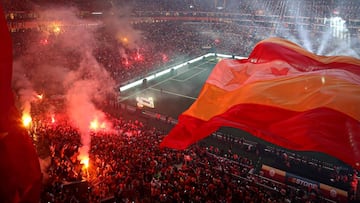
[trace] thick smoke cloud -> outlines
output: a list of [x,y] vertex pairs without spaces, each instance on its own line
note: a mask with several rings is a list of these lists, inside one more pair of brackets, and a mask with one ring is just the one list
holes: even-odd
[[22,63],[21,62],[17,62],[13,64],[14,68],[13,69],[13,78],[15,90],[17,93],[18,108],[23,112],[30,114],[31,108],[31,101],[32,103],[35,99],[35,95],[36,93],[33,89],[32,83],[31,82],[27,76]]
[[91,121],[95,119],[100,123],[107,123],[105,114],[98,108],[98,104],[101,104],[109,93],[114,93],[115,82],[107,71],[96,59],[95,53],[100,46],[107,46],[97,40],[96,34],[100,28],[118,39],[119,43],[128,48],[134,48],[142,37],[140,32],[134,30],[129,23],[129,19],[117,11],[113,10],[107,14],[105,21],[93,20],[92,21],[83,19],[78,16],[79,11],[73,8],[60,8],[56,7],[56,9],[48,9],[45,11],[39,11],[39,15],[37,31],[33,31],[29,34],[24,54],[17,58],[15,63],[13,85],[17,95],[19,95],[22,109],[30,108],[30,103],[33,102],[33,96],[40,92],[45,94],[44,98],[55,97],[64,99],[65,112],[71,124],[79,129],[81,136],[81,145],[79,158],[88,157],[91,141],[89,129]]
[[131,24],[131,12],[130,14],[131,8],[129,7],[125,7],[121,9],[117,8],[118,7],[113,7],[109,12],[105,13],[104,24],[105,28],[109,33],[113,33],[115,34],[115,38],[117,39],[119,43],[123,44],[123,46],[131,49],[135,49],[140,47],[140,44],[143,39],[143,33],[139,30],[134,29],[132,25]]

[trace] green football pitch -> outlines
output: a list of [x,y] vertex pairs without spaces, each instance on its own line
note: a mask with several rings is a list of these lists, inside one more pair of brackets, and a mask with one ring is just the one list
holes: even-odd
[[219,59],[215,57],[208,57],[201,60],[170,72],[160,77],[144,83],[120,93],[120,102],[125,103],[131,106],[137,106],[136,97],[150,98],[149,97],[153,98],[154,104],[154,108],[145,107],[144,105],[143,110],[161,114],[165,116],[169,116],[175,119],[191,105],[196,99],[204,83]]

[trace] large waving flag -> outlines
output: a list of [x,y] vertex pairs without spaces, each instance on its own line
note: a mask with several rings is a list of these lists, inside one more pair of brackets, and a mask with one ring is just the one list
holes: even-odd
[[12,43],[10,34],[7,25],[4,13],[0,4],[0,42],[1,46],[0,53],[0,92],[1,96],[0,103],[0,184],[0,202],[21,202],[38,203],[40,199],[41,184],[42,178],[39,161],[32,142],[25,129],[21,127],[20,116],[16,109],[11,87],[12,63]]
[[324,152],[360,169],[360,61],[354,58],[342,56],[327,57],[315,55],[288,41],[277,38],[270,38],[258,43],[248,58],[243,60],[226,59],[222,60],[217,64],[204,85],[197,99],[192,106],[179,116],[179,122],[162,141],[161,146],[178,149],[184,149],[195,142],[208,136],[222,126],[236,127],[245,130],[262,139],[275,144],[293,150]]

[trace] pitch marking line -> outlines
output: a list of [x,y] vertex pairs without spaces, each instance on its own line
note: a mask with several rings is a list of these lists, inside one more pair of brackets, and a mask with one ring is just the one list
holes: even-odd
[[[194,100],[198,99],[197,98],[189,96],[176,93],[164,90],[162,90],[163,93],[165,93],[177,96],[186,98]],[[160,90],[152,87],[150,88],[149,89],[160,92],[162,91]]]
[[[203,68],[197,68],[195,69],[200,69],[199,72],[196,73],[182,80],[178,79],[173,78],[175,79],[172,79],[172,80],[180,82],[185,82],[195,76],[207,70]],[[186,72],[184,72],[178,75],[178,76],[182,76],[180,75],[187,73],[189,71],[191,70],[189,70]]]
[[207,69],[202,69],[202,70],[195,74],[194,74],[183,81],[186,81],[192,78],[205,71]]
[[[160,82],[154,84],[140,91],[138,91],[132,94],[120,99],[118,102],[122,102],[136,95],[140,94],[150,88],[152,88],[158,85],[166,82],[170,80],[172,80],[179,75],[175,75],[173,76],[172,76]],[[206,61],[198,65],[194,66],[195,67],[208,63],[208,61]],[[185,71],[184,73],[188,71],[190,70]],[[184,94],[183,96],[185,96]]]

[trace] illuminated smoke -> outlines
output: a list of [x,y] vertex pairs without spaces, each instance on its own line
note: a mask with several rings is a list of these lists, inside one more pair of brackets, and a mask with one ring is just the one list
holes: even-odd
[[123,47],[119,47],[119,52],[121,59],[122,60],[124,65],[127,67],[130,65],[129,59],[130,60],[128,55]]
[[13,87],[18,97],[17,100],[17,105],[22,115],[22,122],[24,126],[24,127],[28,128],[31,124],[32,120],[31,115],[31,102],[35,101],[36,97],[34,96],[36,95],[35,91],[34,91],[31,83],[26,75],[26,72],[21,62],[15,62],[13,66],[14,66],[13,75]]
[[[60,98],[64,102],[65,112],[70,120],[71,124],[79,130],[81,137],[81,143],[79,159],[82,160],[87,157],[91,146],[91,141],[89,125],[94,118],[98,118],[100,123],[106,123],[106,116],[98,107],[102,105],[109,92],[113,92],[115,83],[102,65],[98,63],[94,55],[94,48],[101,45],[96,39],[94,34],[102,25],[101,21],[92,22],[88,20],[81,19],[76,15],[80,12],[73,8],[62,8],[56,7],[56,9],[48,9],[44,11],[39,11],[39,21],[38,21],[40,32],[32,32],[28,33],[29,40],[24,44],[26,51],[21,57],[14,59],[17,61],[14,66],[14,86],[20,101],[22,108],[30,112],[31,103],[34,99],[39,100],[40,94],[35,92],[34,89],[38,91],[47,98]],[[49,122],[55,122],[54,113],[56,113],[51,105],[48,113]],[[109,124],[105,128],[112,128]]]
[[102,100],[106,97],[106,93],[110,91],[114,85],[114,84],[109,75],[101,65],[97,63],[94,57],[89,50],[84,50],[81,61],[77,70],[73,72],[70,72],[64,83],[67,90],[66,95],[68,113],[73,123],[80,131],[82,147],[80,149],[78,159],[81,160],[86,160],[90,156],[88,155],[91,144],[90,127],[89,129],[91,123],[94,118],[98,118],[101,120],[106,120],[105,114],[95,106],[97,104],[101,104]]
[[114,7],[108,12],[107,11],[104,15],[104,29],[108,32],[113,34],[113,38],[114,36],[118,41],[120,43],[125,47],[129,48],[130,49],[135,49],[139,47],[140,47],[140,43],[142,42],[143,36],[142,32],[140,30],[134,29],[131,23],[132,19],[131,20],[130,14],[131,8],[125,6],[124,8]]

